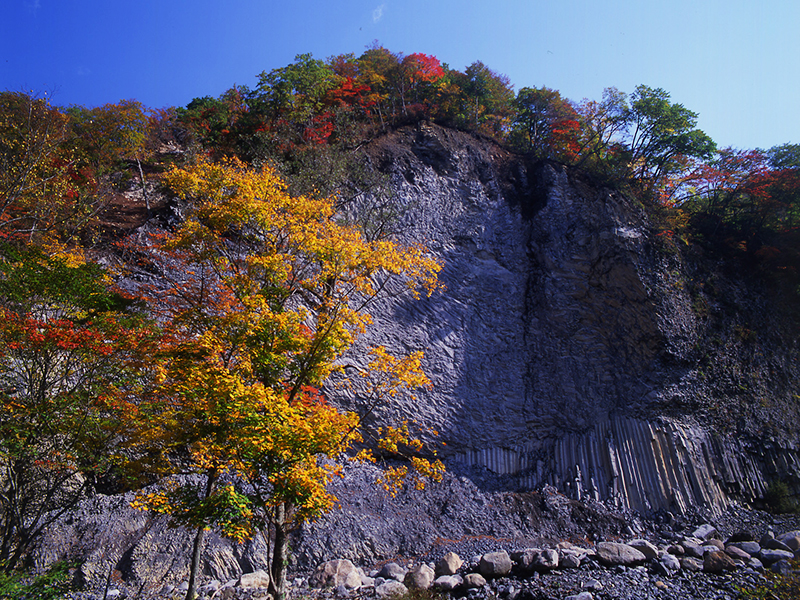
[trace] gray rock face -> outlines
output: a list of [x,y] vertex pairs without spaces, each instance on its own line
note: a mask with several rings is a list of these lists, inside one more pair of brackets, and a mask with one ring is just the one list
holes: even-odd
[[[390,176],[400,217],[396,226],[408,241],[424,241],[444,266],[440,276],[447,292],[417,302],[389,300],[372,311],[376,326],[363,339],[361,348],[380,342],[399,352],[424,349],[425,367],[434,387],[418,395],[418,400],[400,399],[375,420],[394,420],[412,414],[421,425],[439,431],[450,460],[485,467],[498,474],[518,476],[518,485],[535,489],[549,483],[574,498],[589,496],[646,512],[661,509],[682,512],[698,504],[722,509],[732,495],[746,501],[762,496],[770,472],[796,471],[797,449],[775,438],[756,443],[721,434],[716,419],[730,420],[733,379],[753,372],[752,385],[773,400],[782,427],[797,427],[798,409],[785,382],[800,380],[794,339],[778,324],[778,311],[765,310],[766,296],[753,296],[743,283],[709,271],[696,256],[664,248],[641,206],[616,192],[593,186],[579,176],[551,163],[531,166],[501,149],[457,132],[426,125],[402,129],[371,144],[371,161]],[[765,342],[756,353],[765,353],[757,368],[742,353],[733,316],[726,314],[721,301],[735,298],[736,310],[751,311],[747,319],[776,316],[772,324],[762,323],[789,353],[778,355]],[[694,418],[699,408],[719,404],[727,408],[703,423]],[[720,367],[711,377],[697,349],[726,358],[708,361]],[[356,396],[338,395],[344,405],[357,404]],[[712,349],[711,326],[723,328]],[[742,413],[742,424],[757,417]]]

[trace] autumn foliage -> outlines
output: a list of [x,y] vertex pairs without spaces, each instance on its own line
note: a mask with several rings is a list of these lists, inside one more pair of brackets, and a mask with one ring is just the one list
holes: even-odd
[[[16,484],[0,495],[0,567],[14,570],[40,533],[85,494],[112,485],[137,487],[158,477],[162,487],[140,492],[136,504],[196,530],[194,574],[205,531],[211,527],[238,541],[265,530],[273,542],[273,594],[283,595],[288,531],[336,505],[328,486],[346,460],[402,459],[385,465],[378,483],[394,494],[404,484],[419,486],[441,477],[443,467],[409,420],[365,428],[365,420],[380,404],[428,385],[421,350],[397,357],[378,345],[354,364],[344,360],[370,324],[369,307],[392,290],[415,296],[437,293],[439,265],[422,246],[403,245],[391,237],[393,210],[385,175],[372,168],[362,149],[369,140],[396,127],[430,121],[489,137],[525,162],[550,161],[581,170],[599,184],[617,187],[639,199],[651,211],[655,241],[675,249],[696,243],[796,286],[800,255],[800,146],[790,143],[767,150],[720,149],[697,125],[698,115],[672,99],[664,89],[638,86],[629,94],[608,87],[600,100],[575,102],[544,86],[514,89],[509,79],[478,60],[459,71],[424,53],[398,54],[375,43],[360,55],[342,54],[323,61],[301,53],[288,65],[258,74],[255,87],[235,86],[217,97],[194,98],[185,108],[149,109],[133,99],[97,107],[59,107],[23,92],[0,92],[0,465],[3,479]],[[105,235],[100,217],[112,197],[134,178],[145,193],[144,163],[166,193],[183,200],[182,220],[165,230],[150,228],[114,247],[124,259],[105,269],[93,261],[93,247]],[[353,389],[357,404],[344,411],[324,395],[332,379]],[[366,214],[345,221],[342,208],[357,197],[374,199]],[[170,168],[156,163],[164,145],[181,146]]]

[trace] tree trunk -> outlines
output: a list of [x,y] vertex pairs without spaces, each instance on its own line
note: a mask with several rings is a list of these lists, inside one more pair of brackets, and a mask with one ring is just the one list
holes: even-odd
[[285,587],[288,549],[288,543],[286,527],[286,510],[285,503],[280,503],[275,508],[274,518],[275,532],[275,540],[271,565],[270,590],[275,600],[284,600],[285,596]]
[[139,161],[138,156],[136,159],[139,171],[142,188],[143,195],[146,205],[147,214],[147,218],[149,221],[152,217],[152,213],[149,199],[146,188],[146,184],[142,167],[140,160]]
[[[205,534],[205,527],[201,526],[196,531],[194,542],[190,569],[189,582],[187,593],[186,600],[194,600],[196,595],[197,579]],[[207,471],[207,482],[205,491],[204,500],[209,498],[213,490],[213,486],[217,477],[217,473],[215,469]]]

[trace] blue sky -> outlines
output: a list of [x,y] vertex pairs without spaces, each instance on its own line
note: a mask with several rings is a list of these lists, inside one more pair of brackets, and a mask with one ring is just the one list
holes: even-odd
[[219,95],[234,84],[255,85],[258,73],[289,64],[297,54],[311,52],[317,59],[343,53],[361,54],[374,39],[393,52],[432,54],[459,71],[476,60],[509,77],[515,88],[549,86],[572,100],[600,99],[603,89],[612,86],[629,93],[639,83],[666,89],[674,100],[699,114],[699,126],[722,146],[767,148],[785,142],[800,143],[800,2],[794,0],[325,0],[171,0],[5,0],[0,23],[0,89],[52,94],[54,104],[93,106],[133,98],[150,107],[183,106],[196,96]]

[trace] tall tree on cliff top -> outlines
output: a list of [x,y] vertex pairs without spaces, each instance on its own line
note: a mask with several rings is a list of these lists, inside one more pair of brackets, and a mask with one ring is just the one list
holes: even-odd
[[[438,265],[419,247],[401,245],[386,239],[366,240],[353,228],[338,224],[332,198],[291,197],[272,170],[252,170],[233,160],[220,164],[202,163],[193,168],[172,170],[165,180],[176,192],[194,202],[194,210],[183,226],[149,253],[155,267],[161,269],[171,284],[164,289],[142,291],[170,331],[163,348],[164,376],[162,387],[140,409],[149,416],[138,439],[147,446],[160,451],[162,473],[190,472],[203,475],[202,488],[175,480],[174,487],[141,499],[141,506],[172,514],[174,521],[197,529],[189,597],[193,592],[204,528],[214,526],[238,540],[269,526],[273,530],[272,591],[279,599],[284,593],[288,530],[295,524],[315,517],[331,507],[334,500],[325,486],[336,471],[333,461],[361,437],[359,414],[338,411],[324,400],[317,389],[332,372],[340,369],[337,362],[370,322],[367,308],[386,292],[392,280],[405,280],[412,295],[421,287],[427,294],[435,290]],[[420,368],[421,352],[397,359],[381,348],[374,348],[371,361],[357,378],[369,382],[364,413],[385,397],[429,383]],[[422,449],[405,424],[385,430],[381,448],[398,452],[404,443],[415,452]],[[411,461],[417,473],[437,477],[442,465],[417,455]],[[408,474],[403,468],[387,472],[387,485]],[[176,448],[189,448],[189,457],[174,454]]]
[[698,115],[679,104],[671,103],[667,92],[660,88],[654,89],[640,84],[629,97],[629,103],[625,111],[627,129],[624,139],[627,148],[626,157],[631,177],[640,183],[644,192],[653,193],[669,178],[691,166],[690,159],[705,159],[713,156],[716,146],[712,139],[696,127]]

